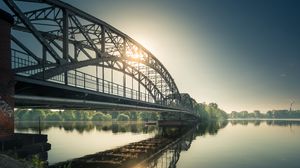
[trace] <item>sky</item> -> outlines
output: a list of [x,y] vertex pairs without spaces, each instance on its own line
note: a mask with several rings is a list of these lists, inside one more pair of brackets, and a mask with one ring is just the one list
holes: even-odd
[[[167,68],[175,80],[180,92],[188,93],[199,102],[214,102],[227,112],[246,110],[250,111],[257,110],[264,112],[275,109],[289,109],[291,101],[295,101],[293,108],[300,110],[300,1],[284,0],[207,0],[153,0],[149,1],[133,0],[62,0],[86,12],[91,14],[115,27],[139,42],[156,56]],[[5,6],[1,0],[0,7]]]

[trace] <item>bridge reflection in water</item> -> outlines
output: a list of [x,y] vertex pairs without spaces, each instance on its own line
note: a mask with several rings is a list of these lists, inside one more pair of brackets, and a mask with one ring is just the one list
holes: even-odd
[[188,150],[194,137],[196,127],[186,127],[182,128],[168,127],[160,127],[158,133],[155,137],[144,140],[137,142],[131,143],[127,145],[113,149],[89,155],[53,165],[52,167],[63,167],[67,166],[76,167],[101,167],[105,168],[130,167],[156,167],[160,165],[169,165],[172,167],[174,167],[178,161],[181,150]]
[[[200,125],[196,125],[187,127],[166,127],[147,126],[143,124],[131,123],[94,123],[90,122],[86,123],[74,122],[68,123],[46,123],[42,124],[42,130],[49,129],[52,127],[57,127],[71,131],[77,131],[80,133],[88,132],[96,129],[100,131],[125,132],[132,132],[155,133],[155,136],[141,141],[128,144],[117,148],[104,151],[63,162],[62,162],[49,166],[53,167],[108,167],[112,168],[117,167],[134,167],[138,168],[155,167],[176,167],[176,164],[180,157],[180,152],[189,150],[189,149],[196,136],[207,134],[216,134],[219,129],[226,126],[227,122],[223,123],[216,122],[214,123],[204,123]],[[24,131],[29,126],[34,131],[34,125],[26,122],[27,126],[22,123],[17,123],[17,131]]]
[[[96,133],[95,131],[100,133],[109,132],[116,134],[128,132],[131,132],[135,134],[149,134],[151,138],[137,142],[128,144],[117,148],[108,150],[104,149],[105,151],[81,157],[80,156],[88,154],[88,150],[86,154],[74,156],[79,158],[72,160],[71,167],[80,167],[81,163],[85,167],[135,167],[139,168],[143,167],[175,167],[181,152],[189,150],[192,143],[196,136],[202,136],[208,134],[212,135],[217,134],[218,130],[226,126],[227,122],[216,122],[202,123],[198,125],[187,127],[159,127],[152,125],[147,126],[143,123],[137,122],[41,122],[41,133],[47,133],[50,138],[53,136],[53,130],[60,130],[66,133],[71,133],[75,135],[81,134],[87,136]],[[16,122],[16,132],[25,133],[34,133],[39,131],[38,124],[37,122]],[[60,145],[55,141],[49,141],[53,147],[49,160],[50,164],[56,163],[63,160],[52,160],[55,158],[51,155],[62,152],[56,147]],[[58,164],[52,165],[49,167],[59,167],[59,165],[70,164],[69,162],[63,162]],[[66,160],[73,157],[64,157]],[[79,141],[77,145],[82,145]],[[69,149],[63,148],[64,151]],[[95,150],[91,153],[98,152]],[[90,144],[94,146],[98,144]],[[75,152],[77,150],[70,150]]]

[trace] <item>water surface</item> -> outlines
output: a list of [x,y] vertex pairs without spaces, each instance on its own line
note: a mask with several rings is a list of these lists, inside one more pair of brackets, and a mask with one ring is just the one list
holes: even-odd
[[[234,167],[241,168],[248,168],[257,167],[261,168],[270,167],[275,168],[283,167],[300,168],[300,120],[282,120],[254,121],[256,120],[246,121],[242,120],[234,121],[203,123],[194,128],[191,138],[185,139],[175,147],[173,147],[151,160],[151,164],[155,164],[156,167],[167,167],[176,165],[179,168],[196,168],[200,167],[207,168],[230,168]],[[129,143],[145,140],[161,134],[162,129],[155,126],[146,126],[142,123],[130,122],[117,123],[107,122],[103,123],[83,122],[77,122],[59,123],[51,122],[49,123],[42,123],[42,133],[48,135],[48,142],[52,145],[52,149],[48,153],[48,160],[50,164],[59,162],[74,158],[123,146]],[[16,125],[16,132],[30,133],[34,133],[38,132],[37,123],[19,122]],[[150,167],[149,165],[144,167]]]

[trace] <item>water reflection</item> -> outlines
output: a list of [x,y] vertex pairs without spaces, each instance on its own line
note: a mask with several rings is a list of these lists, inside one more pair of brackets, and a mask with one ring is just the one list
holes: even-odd
[[[228,123],[228,121],[214,121],[210,122],[204,122],[189,128],[189,129],[187,133],[181,135],[179,139],[174,143],[169,145],[166,149],[166,150],[162,152],[157,156],[153,156],[147,159],[143,162],[137,165],[136,168],[141,168],[139,167],[146,168],[176,168],[177,163],[180,158],[180,155],[182,151],[188,151],[192,145],[192,141],[194,141],[195,140],[197,136],[212,135],[216,135],[220,129],[225,128]],[[162,128],[160,129],[164,129],[166,128]],[[182,131],[185,132],[187,131]]]
[[[219,122],[205,122],[194,126],[186,127],[158,127],[152,125],[148,126],[140,122],[46,122],[41,124],[41,128],[42,133],[47,134],[53,147],[49,155],[49,162],[52,167],[58,167],[57,162],[60,166],[69,163],[63,161],[73,159],[71,167],[123,167],[152,168],[175,167],[180,159],[180,165],[182,164],[188,167],[197,167],[199,164],[194,164],[186,163],[187,158],[191,158],[193,156],[183,157],[195,153],[205,153],[217,150],[216,146],[219,146],[221,151],[225,147],[231,147],[227,152],[231,151],[241,143],[248,144],[253,147],[253,143],[264,143],[261,141],[251,141],[242,137],[257,138],[266,138],[267,145],[273,143],[272,139],[278,138],[278,132],[273,132],[276,134],[271,134],[274,129],[278,130],[277,126],[284,127],[300,126],[300,120],[231,120]],[[16,132],[38,132],[39,128],[38,123],[34,122],[20,122],[16,124]],[[205,160],[200,162],[208,167],[214,162],[205,162]],[[203,145],[202,143],[212,143],[212,141],[216,141],[213,146],[209,145]],[[191,147],[196,137],[201,137],[194,142],[193,149]],[[268,150],[262,146],[258,150]],[[249,155],[254,151],[248,150]],[[183,150],[187,151],[182,155]],[[239,154],[234,157],[241,157]],[[201,139],[201,143],[198,143],[199,139]],[[229,163],[230,159],[225,161]],[[194,150],[199,147],[197,151]]]
[[[195,139],[197,130],[198,130],[196,125],[195,127],[191,127],[187,132],[181,135],[174,141],[173,141],[159,152],[147,158],[143,161],[135,166],[137,168],[141,168],[139,167],[146,168],[175,168],[178,161],[180,157],[180,153],[183,151],[188,151],[190,148],[193,140]],[[168,131],[169,128],[162,128],[163,131]]]
[[229,120],[229,122],[233,125],[245,125],[245,126],[249,124],[253,124],[255,126],[259,126],[263,123],[265,123],[269,126],[290,126],[288,127],[293,126],[300,126],[300,120],[296,120],[296,119],[294,120]]
[[198,125],[182,127],[178,127],[166,126],[162,127],[148,126],[142,124],[124,123],[120,124],[116,123],[112,123],[111,126],[107,126],[104,128],[111,128],[112,132],[116,131],[121,132],[125,131],[138,132],[148,132],[157,129],[155,136],[144,140],[128,144],[123,146],[97,153],[88,155],[53,165],[50,167],[62,167],[66,166],[73,167],[107,167],[111,168],[123,166],[124,167],[176,167],[176,164],[179,159],[181,151],[188,151],[195,137],[207,134],[213,135],[217,134],[218,130],[225,127],[229,122],[225,121],[223,122],[209,122]]
[[54,128],[58,128],[67,132],[71,132],[75,131],[80,134],[84,133],[88,133],[94,130],[95,129],[100,132],[103,131],[111,132],[116,134],[119,133],[131,132],[132,133],[151,133],[156,130],[156,126],[146,126],[144,123],[140,122],[94,122],[91,121],[87,122],[42,122],[40,126],[38,122],[16,122],[16,126],[15,130],[18,132],[27,132],[29,131],[34,132],[38,132],[40,128],[42,132],[47,132],[49,129]]

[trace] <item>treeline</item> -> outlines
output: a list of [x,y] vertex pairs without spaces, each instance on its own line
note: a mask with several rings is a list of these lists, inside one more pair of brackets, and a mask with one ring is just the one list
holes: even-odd
[[196,113],[199,115],[202,121],[213,120],[223,120],[227,119],[227,113],[221,109],[220,109],[216,103],[211,103],[207,104],[203,103],[197,103],[194,108]]
[[[55,111],[47,109],[16,109],[14,115],[15,120],[24,121],[38,121],[40,117],[40,119],[44,121],[113,121],[155,121],[160,119],[159,113],[151,112],[114,112],[106,113],[97,111],[75,110],[69,110]],[[197,115],[199,115],[202,121],[211,120],[223,120],[227,118],[226,113],[218,107],[217,103],[204,104],[206,103],[195,103],[193,108]]]
[[75,110],[71,110],[55,111],[47,109],[16,109],[14,115],[15,120],[30,121],[37,121],[40,119],[39,118],[44,121],[113,121],[111,120],[120,121],[147,121],[158,120],[160,114],[156,113],[140,112],[116,112],[106,113],[97,111]]
[[276,118],[300,118],[300,110],[288,111],[290,110],[275,110],[267,111],[267,113],[262,113],[258,110],[256,110],[252,112],[244,111],[239,112],[233,111],[228,115],[228,118]]
[[253,124],[254,126],[258,126],[263,123],[266,123],[266,125],[273,126],[273,125],[278,126],[288,127],[295,126],[300,126],[300,124],[299,120],[230,120],[229,123],[233,125],[244,125],[246,126],[250,124]]
[[210,104],[203,103],[199,103],[194,100],[189,94],[181,94],[181,105],[188,108],[196,113],[202,121],[215,120],[223,120],[227,119],[227,113],[221,109],[220,109],[216,103],[208,103]]

